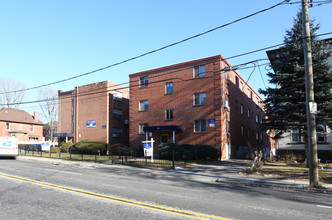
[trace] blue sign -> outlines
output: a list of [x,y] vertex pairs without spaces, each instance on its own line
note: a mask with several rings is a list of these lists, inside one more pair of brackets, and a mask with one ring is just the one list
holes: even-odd
[[86,127],[96,127],[96,121],[94,120],[88,120],[86,123]]
[[12,143],[12,141],[6,141],[2,143],[2,146],[5,147],[11,147]]
[[208,121],[209,127],[215,127],[215,119],[209,119]]
[[144,143],[143,146],[144,149],[147,150],[152,148],[152,147],[151,143]]
[[106,125],[102,125],[102,129],[106,129]]

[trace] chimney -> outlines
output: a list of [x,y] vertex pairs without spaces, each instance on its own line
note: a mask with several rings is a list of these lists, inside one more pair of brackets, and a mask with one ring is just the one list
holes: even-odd
[[35,121],[38,122],[38,112],[34,112],[34,116],[33,116]]

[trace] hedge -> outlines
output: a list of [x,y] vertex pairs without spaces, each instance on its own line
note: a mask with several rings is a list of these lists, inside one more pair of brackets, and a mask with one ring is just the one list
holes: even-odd
[[73,146],[74,152],[76,149],[79,153],[90,154],[95,154],[96,152],[97,151],[101,153],[102,154],[106,154],[106,152],[108,148],[108,144],[104,142],[97,141],[93,141],[83,140],[74,144]]
[[168,159],[172,158],[173,150],[174,152],[175,159],[188,159],[192,160],[203,159],[217,159],[218,157],[218,152],[213,146],[207,145],[190,145],[188,144],[180,145],[172,143],[169,143],[165,145],[159,150],[159,153],[161,158],[168,158]]

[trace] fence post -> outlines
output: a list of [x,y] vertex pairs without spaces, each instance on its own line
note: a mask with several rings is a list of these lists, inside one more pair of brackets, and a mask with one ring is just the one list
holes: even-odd
[[49,154],[49,158],[51,158],[51,145],[50,147]]
[[95,164],[97,161],[97,150],[95,150]]
[[83,163],[83,150],[82,149],[80,150],[81,154],[81,160]]
[[172,152],[172,169],[175,169],[175,153],[173,149]]
[[32,149],[32,156],[34,156],[34,149]]
[[71,150],[71,146],[69,149],[70,157],[70,161],[72,157],[71,153],[72,154]]

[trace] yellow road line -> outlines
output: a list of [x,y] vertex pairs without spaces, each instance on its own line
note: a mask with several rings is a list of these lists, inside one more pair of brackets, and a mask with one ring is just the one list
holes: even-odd
[[7,174],[3,173],[0,173],[0,176],[7,178],[14,179],[20,181],[29,183],[42,186],[56,189],[70,192],[83,195],[111,201],[124,204],[135,206],[163,212],[196,219],[200,219],[204,220],[209,219],[230,220],[229,219],[216,216],[208,215],[200,213],[193,212],[162,206],[151,204],[130,200],[112,196],[105,195],[73,188],[63,186],[35,180]]

